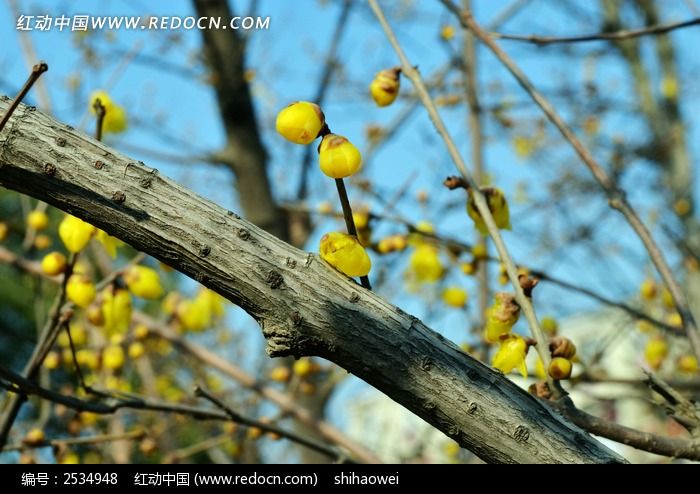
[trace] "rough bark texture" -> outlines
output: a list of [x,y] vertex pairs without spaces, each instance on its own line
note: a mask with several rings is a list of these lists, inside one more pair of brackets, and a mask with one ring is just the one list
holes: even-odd
[[[170,265],[212,289],[246,310],[260,324],[270,356],[315,355],[327,358],[371,384],[485,460],[491,462],[620,462],[621,458],[502,376],[473,358],[411,316],[331,269],[314,255],[296,249],[250,223],[183,188],[142,163],[138,163],[34,109],[21,105],[0,137],[0,185],[34,196],[85,220]],[[7,109],[9,99],[0,99],[0,114]]]

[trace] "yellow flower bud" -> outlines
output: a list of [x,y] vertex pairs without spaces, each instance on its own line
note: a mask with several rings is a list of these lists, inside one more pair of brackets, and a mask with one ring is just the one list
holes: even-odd
[[130,359],[136,359],[140,357],[145,354],[145,347],[142,342],[135,341],[137,342],[132,342],[129,346],[127,352]]
[[354,174],[361,168],[362,162],[362,158],[358,149],[345,137],[334,134],[327,134],[322,140],[319,149],[319,157],[320,167],[323,173],[328,176],[336,179],[349,177]]
[[130,268],[124,273],[123,278],[131,292],[136,296],[147,299],[155,299],[160,298],[163,294],[163,290],[158,273],[154,269],[144,266],[138,265]]
[[673,204],[673,208],[676,214],[681,217],[684,217],[690,214],[692,210],[691,202],[684,198],[680,198]]
[[46,356],[44,360],[43,365],[46,369],[52,370],[56,369],[60,366],[61,360],[59,353],[55,351],[50,351]]
[[567,379],[571,376],[572,368],[572,362],[568,359],[561,357],[556,357],[551,360],[549,368],[549,374],[553,379],[558,380],[562,380]]
[[60,224],[58,230],[59,236],[70,253],[78,253],[85,247],[95,232],[95,227],[71,215],[66,215]]
[[508,335],[519,318],[520,312],[520,307],[515,300],[514,295],[503,292],[497,292],[495,296],[493,305],[486,310],[486,327],[484,333],[485,340],[490,343],[495,343],[502,340],[504,335]]
[[163,300],[161,304],[162,311],[167,315],[174,315],[176,312],[178,306],[182,300],[182,296],[177,292],[169,292]]
[[67,262],[65,255],[59,252],[51,252],[42,259],[41,264],[42,271],[46,274],[50,276],[54,276],[60,274],[64,272],[66,268]]
[[149,329],[147,325],[143,324],[139,324],[134,327],[133,333],[135,339],[140,340],[146,339],[149,333]]
[[[504,194],[500,189],[493,187],[483,187],[479,190],[485,197],[489,209],[495,221],[496,225],[499,229],[511,229],[509,209],[507,201]],[[485,222],[478,211],[474,199],[473,192],[470,190],[468,194],[467,209],[468,215],[473,221],[477,230],[484,235],[488,233]]]
[[41,231],[47,227],[49,223],[49,219],[47,214],[43,211],[33,210],[27,217],[27,225],[31,228],[37,231]]
[[678,370],[683,373],[690,374],[697,373],[698,369],[698,360],[694,355],[686,354],[679,357],[677,363]]
[[455,34],[455,30],[454,26],[447,24],[442,27],[440,32],[440,36],[443,40],[447,41],[452,40]]
[[325,235],[321,238],[319,249],[321,258],[340,272],[350,277],[355,277],[364,276],[368,274],[371,268],[371,261],[368,255],[357,239],[352,236],[337,232],[332,232]]
[[276,129],[283,137],[292,142],[299,144],[309,144],[315,140],[325,124],[325,117],[319,106],[313,103],[303,101],[299,101],[291,104],[279,112],[276,121]]
[[38,446],[44,443],[46,439],[45,434],[43,430],[38,428],[33,428],[28,432],[22,440],[22,443],[28,446]]
[[476,271],[477,267],[475,263],[473,262],[464,262],[460,264],[460,268],[465,275],[473,275]]
[[279,366],[272,369],[270,373],[270,380],[277,382],[281,382],[283,383],[288,381],[291,373],[288,367],[284,366]]
[[552,339],[549,345],[549,349],[552,357],[561,357],[567,359],[572,359],[576,354],[577,349],[575,345],[572,341],[567,338],[559,336]]
[[116,370],[121,368],[124,364],[125,360],[125,355],[123,350],[121,346],[117,345],[110,345],[103,350],[102,357],[102,363],[104,368],[112,370]]
[[434,234],[435,232],[435,228],[433,224],[428,221],[422,220],[415,225],[415,230],[420,233],[429,234]]
[[86,310],[86,317],[90,323],[101,328],[105,323],[104,315],[102,309],[102,305],[98,303],[92,303]]
[[410,258],[409,262],[411,270],[415,277],[420,282],[435,282],[443,277],[444,269],[440,259],[438,249],[431,245],[423,244],[416,247]]
[[7,237],[9,230],[8,225],[4,222],[0,222],[0,242],[4,241]]
[[84,275],[77,274],[73,274],[69,279],[66,286],[66,294],[68,299],[80,308],[87,308],[94,299],[96,295],[96,289],[90,278]]
[[77,454],[73,452],[69,452],[61,457],[57,462],[57,464],[80,464],[80,458]]
[[127,129],[128,123],[126,112],[123,106],[114,104],[107,109],[104,117],[102,129],[104,133],[121,133]]
[[652,338],[648,341],[644,351],[645,359],[649,366],[656,370],[656,369],[660,368],[668,353],[668,343],[660,336]]
[[[88,337],[87,332],[83,326],[75,323],[70,323],[70,330],[71,338],[75,347],[84,346],[87,342]],[[60,347],[65,348],[69,347],[70,343],[68,335],[66,331],[61,331],[56,340],[57,343]]]
[[253,440],[259,439],[263,434],[263,430],[257,427],[253,426],[248,428],[246,432],[246,435],[248,439]]
[[377,251],[383,254],[400,251],[404,250],[407,246],[407,240],[405,236],[401,235],[392,235],[380,240],[377,245]]
[[486,258],[487,256],[487,249],[485,244],[483,243],[474,244],[471,250],[472,254],[472,255],[475,260],[481,260]]
[[307,396],[311,396],[315,394],[316,392],[316,387],[314,384],[307,381],[302,381],[299,385],[299,389],[301,393]]
[[99,368],[99,358],[97,354],[94,350],[88,349],[80,349],[76,351],[76,360],[79,365],[84,366],[91,370],[95,370]]
[[678,328],[682,328],[683,324],[682,318],[679,312],[674,312],[673,313],[668,315],[666,319],[666,322],[670,325]]
[[555,318],[551,317],[543,317],[541,321],[541,327],[544,332],[549,336],[556,336],[558,329],[558,323]]
[[526,342],[522,337],[511,334],[502,339],[498,350],[494,356],[492,362],[492,366],[506,374],[517,368],[523,377],[527,377],[527,368],[525,363],[525,359],[529,348]]
[[653,279],[645,279],[640,286],[640,295],[643,300],[650,301],[656,297],[657,293],[657,285]]
[[655,329],[655,325],[650,322],[646,320],[639,320],[637,323],[637,327],[640,332],[645,333],[650,333]]
[[661,295],[661,299],[664,306],[669,309],[673,309],[675,308],[675,304],[672,296],[669,290],[665,288],[664,288]]
[[50,247],[52,243],[52,239],[48,235],[40,234],[35,237],[34,243],[34,247],[38,250],[42,250],[46,249]]
[[463,308],[466,304],[468,297],[468,295],[465,289],[459,287],[453,286],[445,289],[442,294],[442,298],[444,303],[449,306],[457,308]]
[[127,332],[131,321],[132,309],[132,302],[130,294],[128,290],[110,285],[102,291],[102,312],[104,320],[104,328],[108,336],[118,335],[122,335]]
[[316,368],[310,358],[302,358],[294,362],[293,367],[294,372],[298,377],[304,378],[310,376],[316,369]]
[[107,233],[100,229],[96,229],[96,238],[98,242],[100,242],[106,251],[112,259],[115,259],[117,254],[117,248],[125,244],[120,240],[107,234]]
[[678,95],[678,81],[674,76],[670,75],[665,75],[661,82],[661,93],[666,99],[671,100],[675,100]]
[[89,102],[89,109],[92,114],[96,114],[95,107],[96,100],[99,99],[101,104],[104,108],[105,112],[102,127],[103,133],[119,133],[124,131],[127,127],[127,118],[125,109],[121,106],[115,103],[111,98],[108,93],[102,90],[98,90],[91,94]]
[[400,77],[401,69],[397,67],[395,68],[383,70],[377,73],[370,85],[370,93],[377,106],[382,107],[388,106],[394,102],[399,94],[400,84]]
[[367,229],[369,222],[369,214],[366,208],[358,211],[354,211],[352,215],[353,216],[353,220],[357,229],[358,230]]

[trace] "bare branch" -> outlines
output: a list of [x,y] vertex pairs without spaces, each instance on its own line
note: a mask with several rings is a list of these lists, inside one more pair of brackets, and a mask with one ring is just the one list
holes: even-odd
[[657,35],[664,34],[679,29],[700,25],[700,16],[686,21],[653,26],[637,29],[627,29],[614,32],[605,32],[585,35],[566,37],[561,37],[530,35],[512,35],[495,32],[488,33],[492,38],[497,39],[526,42],[542,45],[565,43],[575,43],[597,41],[616,41],[630,39],[650,35]]

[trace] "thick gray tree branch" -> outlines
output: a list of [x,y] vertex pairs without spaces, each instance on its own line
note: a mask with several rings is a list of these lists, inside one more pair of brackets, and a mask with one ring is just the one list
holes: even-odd
[[[0,137],[0,185],[34,196],[81,218],[170,265],[238,304],[260,324],[270,356],[315,355],[327,358],[371,384],[488,462],[620,462],[624,460],[501,375],[468,355],[414,318],[333,270],[314,255],[296,249],[250,223],[183,188],[152,169],[125,156],[34,109],[21,105]],[[9,99],[0,99],[0,114],[8,109]]]

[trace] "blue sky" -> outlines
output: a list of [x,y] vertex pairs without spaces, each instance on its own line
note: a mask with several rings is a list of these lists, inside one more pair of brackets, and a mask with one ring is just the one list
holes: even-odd
[[[180,157],[216,149],[224,141],[212,89],[204,83],[206,73],[196,61],[202,37],[198,31],[121,31],[97,33],[93,49],[100,66],[86,66],[73,32],[29,32],[37,57],[48,62],[51,70],[41,78],[49,92],[54,115],[76,126],[85,118],[87,95],[94,89],[107,88],[115,100],[127,107],[131,123],[128,133],[110,139],[110,143],[223,205],[237,209],[229,171],[201,163],[176,164],[139,151],[143,149]],[[566,171],[584,177],[588,176],[581,163],[548,125],[544,126],[547,149],[524,161],[513,152],[512,137],[535,132],[541,115],[492,56],[480,48],[478,69],[482,104],[512,103],[516,128],[506,132],[487,119],[485,154],[489,175],[510,197],[515,230],[503,234],[516,259],[566,279],[575,279],[614,298],[623,299],[635,294],[639,281],[648,273],[646,257],[626,226],[608,208],[600,192],[553,206],[568,209],[555,214],[537,212],[549,210],[512,200],[519,186],[536,202],[548,199],[547,184]],[[271,157],[269,172],[279,201],[292,200],[297,187],[302,148],[283,141],[274,131],[275,113],[289,102],[313,97],[340,2],[307,0],[264,0],[257,2],[256,15],[270,16],[270,30],[249,32],[248,66],[254,71],[253,90],[259,122]],[[439,186],[445,176],[456,172],[421,107],[390,144],[378,151],[364,173],[381,195],[388,196],[412,176],[407,199],[398,205],[399,212],[414,220],[430,220],[440,233],[471,242],[476,236],[456,193],[449,193]],[[342,67],[323,107],[331,128],[366,149],[364,130],[368,124],[386,124],[402,111],[403,100],[385,110],[373,106],[366,89],[375,72],[397,64],[397,58],[364,1],[357,1],[338,54]],[[614,56],[595,56],[604,43],[573,46],[568,54],[555,47],[545,48],[505,41],[500,43],[540,88],[552,98],[567,119],[579,120],[587,105],[582,87],[590,75],[607,98],[633,105],[627,69]],[[459,36],[447,44],[438,38],[441,25],[456,25],[436,1],[383,2],[410,60],[429,76],[461,49]],[[503,33],[565,35],[598,32],[596,1],[561,2],[533,0],[529,7],[499,28]],[[193,15],[190,1],[86,0],[66,1],[33,0],[17,2],[23,14],[162,15]],[[27,67],[9,3],[0,1],[0,94],[14,94],[26,77]],[[672,34],[681,70],[681,94],[690,109],[698,102],[698,64],[692,48],[700,41],[697,27]],[[645,131],[633,107],[607,115],[601,122],[601,136],[589,138],[595,154],[605,165],[610,155],[601,143],[616,136],[641,140]],[[632,166],[623,183],[645,219],[653,208],[666,207],[659,199],[656,172],[641,160]],[[539,313],[563,316],[596,307],[591,301],[543,284],[536,294]],[[433,313],[423,298],[401,291],[402,269],[392,270],[385,295],[420,317]],[[463,340],[469,315],[439,308],[429,319],[431,326],[457,341]],[[563,247],[570,225],[565,219],[581,225],[597,217],[596,252],[588,246]],[[465,156],[470,156],[464,106],[440,110]],[[313,166],[310,205],[335,198],[334,185]],[[477,20],[487,26],[511,1],[474,0]],[[697,16],[685,1],[662,2],[666,22]],[[412,199],[420,189],[428,190],[436,206],[424,211]],[[688,135],[694,159],[698,154],[698,128],[687,113]],[[315,251],[317,239],[327,230],[341,228],[337,222],[325,221],[307,247]],[[351,184],[350,193],[352,202],[377,203]],[[461,284],[473,291],[473,282],[460,274],[450,274],[449,283]],[[246,14],[250,2],[234,1],[236,12]],[[556,90],[561,84],[576,90],[564,98]],[[460,80],[456,74],[447,80],[447,92],[461,92],[448,86]],[[377,232],[398,232],[394,225],[379,225]],[[543,249],[540,239],[552,236],[552,249]],[[662,240],[663,247],[677,260],[670,242]],[[654,55],[651,46],[644,45],[644,55]],[[409,93],[411,85],[404,79],[402,91]],[[66,90],[79,80],[77,92]],[[27,101],[38,104],[34,91]],[[639,26],[639,20],[626,13],[629,20]],[[133,61],[127,61],[128,53],[137,53]],[[254,332],[253,341],[263,340]]]
[[[111,139],[112,144],[183,182],[214,201],[236,208],[230,174],[225,170],[201,163],[179,164],[138,152],[142,148],[172,155],[193,155],[218,148],[223,138],[211,87],[199,82],[207,76],[196,60],[201,40],[198,31],[101,31],[94,45],[99,67],[86,67],[73,32],[55,30],[28,33],[37,55],[52,67],[41,81],[48,87],[55,116],[73,124],[84,122],[87,95],[96,88],[107,88],[115,100],[127,106],[132,124],[128,133]],[[270,0],[258,2],[257,15],[270,17],[270,30],[250,32],[249,67],[255,71],[253,86],[259,121],[271,156],[270,171],[279,200],[293,200],[303,149],[282,141],[273,129],[275,113],[290,101],[313,97],[326,49],[338,14],[339,2],[287,2]],[[489,119],[486,123],[487,139],[485,149],[487,167],[496,184],[512,195],[517,186],[526,187],[531,198],[545,199],[547,191],[537,185],[560,174],[563,167],[585,176],[582,166],[552,130],[547,126],[547,152],[525,161],[513,155],[511,136],[529,132],[539,113],[490,54],[479,49],[479,77],[485,106],[509,101],[517,106],[512,115],[524,123],[512,133],[504,133]],[[323,108],[331,127],[365,148],[364,128],[369,124],[388,124],[401,110],[401,104],[379,110],[370,101],[365,88],[375,72],[398,62],[365,2],[356,2],[339,51],[342,68]],[[438,205],[457,201],[439,187],[442,179],[455,170],[421,108],[390,144],[376,153],[365,172],[380,193],[389,194],[412,176],[409,199],[420,189],[429,190]],[[597,60],[591,55],[602,43],[573,46],[575,58],[562,55],[560,50],[504,41],[501,45],[517,60],[539,88],[548,93],[562,83],[578,88],[589,72],[611,98],[630,101],[626,69],[610,57]],[[455,24],[436,2],[383,2],[410,58],[426,76],[435,73],[460,46],[458,37],[447,45],[438,38],[440,25]],[[597,32],[594,2],[572,2],[575,15],[555,2],[535,1],[501,28],[503,32],[557,34]],[[554,256],[523,238],[531,234],[541,234],[543,218],[511,200],[515,230],[504,234],[516,258],[553,271],[561,277],[581,276],[583,254],[568,248]],[[88,1],[63,2],[41,0],[19,2],[21,14],[59,14],[193,16],[190,2]],[[4,1],[0,6],[0,39],[5,49],[0,57],[0,92],[13,94],[26,76],[26,65],[13,15]],[[611,286],[598,269],[583,269],[591,285],[617,297],[632,293],[640,276],[636,267],[643,256],[636,241],[630,238],[621,245],[635,256],[633,264],[611,258],[612,268],[619,272],[619,286]],[[471,242],[475,235],[461,208],[421,210],[408,200],[400,212],[414,220],[425,219],[436,223],[439,231]],[[603,136],[640,136],[644,132],[633,112],[611,114],[601,124]],[[578,218],[601,215],[612,232],[625,227],[607,210],[603,196],[595,193],[572,214]],[[441,110],[466,157],[469,149],[463,106]],[[655,172],[641,163],[627,176],[633,199],[648,207],[652,190],[637,187]],[[695,29],[674,33],[684,76],[698,72],[688,48],[698,35]],[[312,205],[323,200],[334,200],[335,189],[312,167]],[[475,13],[485,26],[511,2],[475,1]],[[584,299],[565,297],[574,303],[542,304],[545,311],[569,313],[592,306]],[[692,16],[685,2],[663,2],[667,22]],[[556,242],[568,226],[556,218],[545,218]],[[395,301],[424,316],[424,305],[408,297]],[[680,82],[684,96],[694,100],[698,95],[690,77]],[[568,118],[572,101],[553,97]],[[697,128],[689,125],[689,139],[697,155]],[[325,229],[339,227],[335,223],[322,226],[309,244],[309,250]],[[249,2],[232,2],[237,13],[246,14]],[[352,201],[373,203],[351,187]],[[70,93],[66,87],[79,79],[79,90]],[[452,314],[444,326],[448,327],[463,316]],[[393,231],[396,227],[381,225],[379,231]],[[133,52],[139,53],[130,63],[125,58]],[[27,100],[37,104],[34,92]],[[411,90],[405,79],[403,91]],[[454,75],[447,84],[460,80]],[[597,155],[603,163],[607,155]]]

